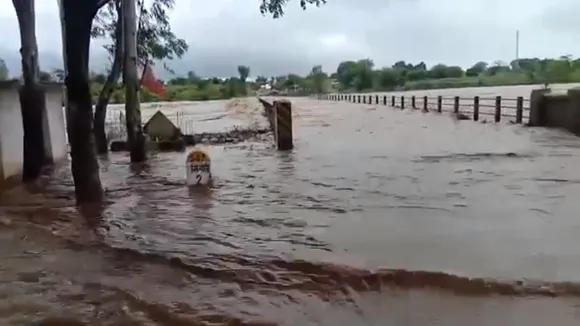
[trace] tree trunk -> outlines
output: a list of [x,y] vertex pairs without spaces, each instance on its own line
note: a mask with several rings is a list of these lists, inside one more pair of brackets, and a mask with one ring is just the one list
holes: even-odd
[[124,78],[126,90],[126,103],[125,107],[126,113],[126,121],[128,141],[130,149],[130,154],[131,162],[142,162],[146,160],[146,155],[145,138],[143,134],[140,108],[138,95],[139,85],[139,81],[137,71],[137,48],[136,39],[137,33],[136,0],[125,0],[123,3],[123,26],[125,51],[124,55],[125,59],[123,64],[124,70]]
[[38,83],[38,73],[39,73],[37,44],[35,32],[35,5],[34,0],[13,0],[13,4],[15,8],[18,19],[21,39],[21,50],[22,70],[24,83],[19,92],[22,115],[22,120],[24,133],[23,142],[23,173],[22,177],[24,182],[35,180],[40,175],[42,167],[46,160],[43,126],[43,115],[46,108],[44,89]]
[[99,167],[96,155],[94,138],[92,130],[93,125],[92,102],[89,84],[89,71],[88,67],[89,57],[90,35],[92,21],[97,9],[92,7],[90,1],[62,0],[65,24],[65,64],[67,73],[66,80],[69,110],[68,114],[67,129],[71,152],[71,167],[75,188],[77,203],[97,202],[102,200],[103,195],[99,172]]
[[95,110],[94,119],[95,123],[94,130],[97,152],[100,154],[106,154],[108,151],[108,140],[105,130],[106,110],[115,87],[121,73],[123,58],[123,45],[124,47],[122,28],[123,25],[121,3],[120,1],[116,3],[117,19],[118,19],[115,32],[115,52],[112,66],[106,81],[99,95]]

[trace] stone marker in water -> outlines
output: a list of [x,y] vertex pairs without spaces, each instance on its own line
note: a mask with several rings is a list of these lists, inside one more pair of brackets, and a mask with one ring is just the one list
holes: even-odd
[[200,149],[194,149],[187,155],[186,160],[186,171],[187,185],[191,187],[192,186],[206,186],[210,184],[212,180],[211,169],[210,165],[211,161],[209,155],[204,151]]

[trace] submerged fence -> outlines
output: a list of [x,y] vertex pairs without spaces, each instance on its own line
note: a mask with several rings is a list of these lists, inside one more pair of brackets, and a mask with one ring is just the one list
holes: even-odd
[[514,123],[523,123],[523,120],[529,118],[530,100],[522,97],[512,98],[507,98],[499,96],[493,97],[484,97],[476,96],[467,98],[458,96],[450,97],[439,96],[435,97],[424,96],[420,97],[414,95],[410,96],[381,95],[353,94],[324,94],[317,97],[321,100],[344,101],[353,103],[370,104],[378,104],[402,109],[409,108],[420,110],[427,112],[434,111],[439,113],[446,112],[452,112],[458,114],[471,114],[474,121],[478,121],[481,116],[493,116],[494,122],[501,122],[502,116],[515,118]]
[[[123,111],[117,110],[112,110],[107,113],[107,117],[105,125],[105,130],[108,140],[122,140],[126,139],[127,135],[125,117]],[[178,111],[173,113],[164,113],[170,121],[174,123],[182,132],[184,134],[189,135],[195,133],[195,120],[183,112]],[[146,123],[152,114],[142,116],[142,122]]]

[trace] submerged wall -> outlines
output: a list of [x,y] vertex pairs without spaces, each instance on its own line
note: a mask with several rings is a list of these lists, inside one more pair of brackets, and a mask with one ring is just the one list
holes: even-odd
[[63,107],[63,84],[51,84],[46,86],[46,110],[43,116],[43,127],[45,143],[45,156],[48,162],[55,163],[67,157],[68,155],[68,146],[65,123],[65,119]]
[[23,164],[23,136],[24,134],[22,120],[22,115],[20,107],[18,90],[19,84],[17,81],[4,81],[0,83],[0,183],[14,182],[19,180],[22,172]]
[[530,116],[529,125],[534,126],[560,128],[564,129],[576,134],[580,135],[580,88],[573,88],[565,92],[553,92],[543,89],[533,90],[530,99]]
[[[19,99],[19,89],[20,85],[18,81],[1,81],[0,86],[0,184],[5,185],[20,182],[23,168],[24,134],[22,115]],[[68,153],[68,146],[66,141],[64,116],[62,108],[62,99],[63,93],[61,84],[49,84],[44,85],[46,93],[46,109],[43,113],[43,130],[45,146],[44,158],[47,163],[54,163],[67,157]]]

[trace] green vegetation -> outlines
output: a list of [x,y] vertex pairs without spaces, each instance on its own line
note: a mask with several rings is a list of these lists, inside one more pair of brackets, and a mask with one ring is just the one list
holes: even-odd
[[[400,61],[391,66],[376,69],[371,59],[364,59],[353,61],[346,61],[339,64],[335,72],[330,74],[323,71],[321,66],[315,66],[306,77],[293,74],[267,78],[263,76],[256,77],[254,82],[246,82],[246,87],[241,86],[246,76],[240,72],[240,76],[222,80],[216,78],[204,79],[196,77],[191,71],[187,77],[175,78],[167,82],[169,96],[169,100],[204,100],[222,99],[246,95],[247,90],[256,91],[262,86],[268,84],[275,90],[290,93],[322,93],[331,91],[355,92],[431,89],[490,86],[563,83],[580,82],[580,59],[574,59],[569,56],[563,56],[557,59],[526,58],[513,61],[507,64],[498,61],[491,64],[480,62],[465,70],[458,66],[438,64],[428,68],[425,63],[412,64]],[[142,98],[144,101],[155,100],[155,95],[144,93]]]
[[[197,101],[227,99],[239,96],[244,96],[248,94],[247,88],[247,84],[237,77],[233,77],[225,79],[215,78],[204,79],[196,76],[193,72],[189,72],[188,77],[180,77],[172,79],[166,83],[167,94],[167,98],[161,98],[156,94],[150,92],[145,88],[141,88],[140,93],[141,102],[174,101]],[[97,99],[102,88],[104,75],[96,74],[92,77],[91,90],[94,99]],[[125,89],[120,84],[115,87],[111,97],[111,103],[124,103]]]
[[[291,94],[320,93],[331,91],[357,91],[355,92],[454,88],[467,87],[580,82],[580,59],[573,59],[569,56],[564,56],[558,59],[547,59],[529,58],[514,60],[509,65],[498,61],[490,65],[484,62],[479,62],[465,70],[458,66],[450,66],[439,64],[429,68],[422,62],[415,65],[401,61],[390,67],[375,69],[371,59],[341,62],[334,73],[330,74],[323,71],[321,66],[315,66],[306,77],[293,74],[267,78],[263,76],[256,77],[254,81],[247,81],[251,68],[244,66],[238,66],[238,76],[225,79],[215,78],[201,78],[191,71],[184,77],[177,77],[165,82],[168,92],[168,101],[192,101],[226,99],[239,96],[246,96],[250,92],[256,92],[264,85],[269,85],[275,90]],[[105,76],[93,75],[93,95],[97,95]],[[123,89],[118,89],[113,93],[112,102],[122,103],[124,99]],[[161,99],[143,89],[141,99],[145,101],[157,101]]]
[[[238,76],[227,78],[203,78],[190,71],[183,77],[175,77],[165,82],[168,95],[164,100],[144,89],[141,90],[141,100],[145,102],[166,101],[196,101],[226,99],[256,93],[263,85],[270,85],[271,89],[292,94],[322,93],[332,91],[355,92],[455,88],[466,87],[563,83],[580,82],[580,59],[574,59],[569,56],[563,56],[557,59],[524,58],[507,64],[498,61],[491,65],[480,61],[464,71],[461,67],[439,64],[429,68],[422,62],[415,65],[401,61],[390,67],[375,69],[372,60],[345,61],[338,65],[336,72],[329,74],[323,71],[321,66],[314,66],[308,75],[302,76],[295,74],[272,77],[257,76],[253,81],[248,80],[251,68],[243,65],[238,66]],[[91,73],[91,90],[95,103],[103,87],[108,75]],[[39,75],[42,82],[52,81],[63,82],[63,70],[57,69],[49,73],[41,71]],[[117,82],[111,97],[111,103],[124,103],[124,90],[121,84]],[[0,78],[6,74],[0,58]]]
[[348,61],[340,63],[335,73],[331,74],[326,83],[326,90],[351,91],[363,92],[368,91],[378,91],[455,88],[466,87],[515,85],[544,83],[542,84],[580,82],[580,59],[574,59],[570,56],[563,56],[557,59],[549,59],[527,58],[515,60],[508,64],[497,61],[491,65],[485,62],[477,62],[471,67],[465,70],[458,66],[448,66],[440,63],[429,68],[422,62],[415,65],[402,61],[396,62],[393,66],[375,69],[372,60],[366,59],[355,61]]

